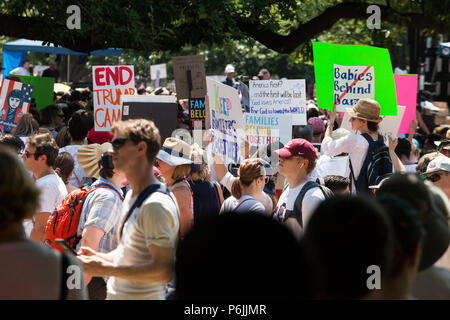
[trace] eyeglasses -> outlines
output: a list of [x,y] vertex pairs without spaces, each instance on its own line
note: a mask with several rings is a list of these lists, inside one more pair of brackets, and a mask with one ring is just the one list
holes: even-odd
[[428,180],[434,183],[435,182],[439,181],[444,174],[434,174],[429,176],[425,179]]
[[125,144],[127,140],[130,140],[127,138],[117,138],[111,141],[111,142],[113,149],[117,150],[121,148]]
[[29,158],[33,155],[35,155],[35,153],[31,153],[27,151],[26,152],[25,150],[23,154],[27,157],[25,158]]
[[260,177],[264,177],[265,184],[267,184],[269,182],[270,178],[271,177],[265,176],[258,176]]

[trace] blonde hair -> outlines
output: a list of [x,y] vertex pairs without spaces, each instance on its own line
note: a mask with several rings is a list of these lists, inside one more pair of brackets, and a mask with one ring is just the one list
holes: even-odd
[[244,186],[248,186],[257,178],[264,175],[265,172],[264,165],[259,159],[251,158],[243,161],[240,165],[238,172],[238,178],[234,180],[231,188],[231,192],[233,196],[237,199],[241,198],[242,194],[242,189],[241,184]]
[[198,144],[194,143],[191,147],[190,160],[194,161],[193,168],[195,168],[195,172],[190,171],[192,172],[188,175],[190,180],[199,180],[206,181],[210,173],[210,169],[208,165],[207,154]]
[[182,165],[176,166],[172,175],[172,179],[175,181],[185,179],[189,174],[191,170],[191,168],[190,164],[184,164]]
[[7,227],[11,224],[16,222],[20,222],[24,219],[32,217],[37,212],[39,201],[39,191],[34,182],[31,176],[22,163],[15,154],[3,147],[0,147],[0,229]]

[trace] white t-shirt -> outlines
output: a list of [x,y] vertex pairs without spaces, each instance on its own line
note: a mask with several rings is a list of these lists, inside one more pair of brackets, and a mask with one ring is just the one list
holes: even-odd
[[[148,263],[152,259],[149,248],[150,244],[168,248],[176,248],[179,231],[179,209],[177,203],[172,200],[169,196],[160,192],[153,192],[143,203],[140,208],[135,209],[125,224],[123,229],[123,233],[118,246],[115,252],[114,261],[114,265],[125,266],[138,265],[144,263]],[[152,284],[127,280],[116,277],[111,277],[107,284],[107,300],[133,300],[137,299],[148,300],[165,300],[165,288],[167,284]],[[136,200],[138,195],[132,196],[132,190],[126,194],[122,209],[124,220],[129,210]],[[123,219],[118,227],[118,233],[123,223]],[[175,196],[171,196],[175,201]]]
[[17,67],[19,68],[16,68],[10,71],[11,76],[12,75],[16,74],[17,75],[31,75],[29,71],[29,70],[25,69],[27,68],[21,67]]
[[[332,157],[338,155],[342,153],[348,153],[350,161],[351,161],[355,179],[358,179],[362,166],[366,157],[369,145],[367,141],[362,135],[358,134],[350,134],[346,136],[339,139],[335,140],[329,137],[325,137],[322,142],[322,149],[325,155]],[[356,193],[356,189],[354,185],[354,181],[352,181],[352,193]],[[384,139],[385,144],[387,139]]]
[[[43,245],[30,240],[17,242],[7,243],[0,244],[0,258],[1,264],[0,281],[1,285],[0,290],[0,300],[12,299],[23,300],[57,300],[61,298],[62,261],[61,256],[58,252]],[[79,289],[73,290],[68,290],[66,300],[86,300],[88,297],[86,288],[84,284],[84,280],[81,263],[75,257],[68,254],[69,265],[74,265],[79,267],[79,278],[74,277],[72,284],[79,285]],[[75,272],[67,273],[67,277],[77,274]]]
[[[286,226],[291,230],[298,239],[300,238],[308,222],[314,211],[317,207],[325,198],[325,197],[322,191],[319,187],[315,187],[317,188],[312,188],[306,192],[302,202],[302,213],[303,229],[299,224],[295,218],[290,218],[285,221]],[[306,181],[294,188],[290,188],[289,186],[284,190],[279,199],[277,205],[275,209],[275,215],[283,219],[287,211],[293,211],[296,199],[301,190],[306,183]]]
[[417,164],[413,164],[405,165],[404,163],[404,167],[406,171],[406,173],[416,173],[416,170]]
[[59,153],[64,152],[66,152],[70,153],[74,160],[74,171],[68,182],[72,185],[78,187],[83,187],[83,178],[87,177],[88,178],[90,177],[89,176],[79,164],[77,160],[77,152],[81,145],[69,145],[59,149]]
[[326,155],[322,155],[316,162],[316,167],[310,175],[310,180],[314,181],[318,178],[322,178],[329,175],[335,175],[345,177],[349,177],[350,172],[348,162],[348,156],[331,157]]
[[36,184],[40,192],[40,202],[39,212],[53,212],[56,207],[60,205],[67,194],[67,190],[65,184],[57,174],[53,173],[40,178],[41,179],[36,180]]

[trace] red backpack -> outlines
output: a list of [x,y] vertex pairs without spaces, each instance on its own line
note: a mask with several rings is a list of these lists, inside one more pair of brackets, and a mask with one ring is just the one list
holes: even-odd
[[46,238],[45,243],[56,250],[63,252],[60,246],[55,241],[55,239],[62,239],[74,250],[81,239],[81,237],[78,233],[78,226],[84,202],[90,193],[100,188],[108,188],[116,192],[123,201],[123,197],[114,189],[107,185],[99,185],[94,187],[85,187],[75,190],[66,196],[62,202],[50,216],[47,222],[46,231]]

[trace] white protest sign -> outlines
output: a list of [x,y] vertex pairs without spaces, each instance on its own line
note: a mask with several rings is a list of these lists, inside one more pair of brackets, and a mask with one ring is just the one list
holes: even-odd
[[[406,107],[402,106],[398,106],[397,111],[397,116],[384,116],[382,121],[379,124],[379,133],[386,136],[392,135],[390,136],[396,137],[399,130],[402,119],[406,109]],[[357,133],[351,129],[350,116],[346,111],[342,122],[341,127],[346,129],[353,133]]]
[[305,79],[300,80],[252,80],[249,82],[250,100],[250,113],[254,114],[271,116],[274,115],[283,115],[283,114],[292,116],[292,125],[306,125],[306,94]]
[[112,125],[122,119],[122,99],[123,95],[135,95],[134,66],[93,66],[93,97],[94,109],[95,131],[109,131]]
[[292,139],[292,116],[284,114],[263,115],[248,113],[244,113],[244,118],[246,138],[249,142],[251,146],[267,145],[273,142],[282,142],[284,145]]
[[228,163],[238,163],[240,156],[240,145],[244,138],[244,125],[242,109],[238,93],[236,89],[207,77],[206,79],[207,85],[207,95],[209,103],[210,116],[212,136],[212,152],[221,156]]
[[375,95],[374,68],[373,66],[343,66],[334,64],[334,92],[335,110],[339,112],[345,112],[345,109],[353,107],[360,98],[367,98],[374,99]]
[[151,79],[151,80],[155,80],[157,79],[158,71],[159,73],[159,78],[162,79],[167,78],[167,70],[165,62],[164,64],[151,65],[150,69]]

